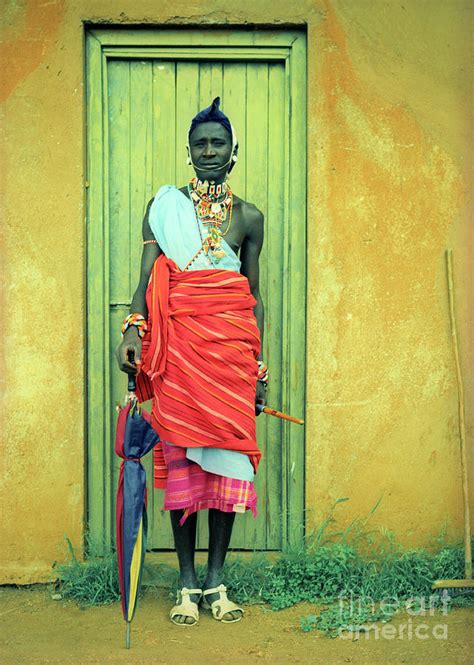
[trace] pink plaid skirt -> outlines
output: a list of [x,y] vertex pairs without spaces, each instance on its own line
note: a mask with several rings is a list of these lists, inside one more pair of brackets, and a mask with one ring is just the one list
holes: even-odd
[[257,514],[257,497],[253,482],[226,477],[203,470],[197,463],[191,461],[186,458],[186,448],[172,445],[162,442],[163,454],[168,473],[164,501],[164,510],[184,509],[185,511],[180,521],[182,525],[189,515],[199,510],[212,508],[227,512],[244,512],[250,508],[255,519]]

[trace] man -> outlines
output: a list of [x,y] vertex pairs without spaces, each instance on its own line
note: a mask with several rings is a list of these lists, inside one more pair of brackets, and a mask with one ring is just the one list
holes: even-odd
[[[256,403],[265,404],[267,371],[261,356],[264,328],[264,307],[259,290],[259,257],[263,242],[263,215],[255,206],[234,195],[227,183],[227,176],[237,161],[238,145],[232,125],[219,108],[220,99],[216,99],[193,119],[188,135],[188,163],[193,165],[196,177],[185,187],[164,186],[148,204],[142,226],[144,244],[139,283],[131,304],[131,311],[122,328],[123,339],[116,352],[120,370],[136,374],[138,365],[137,390],[142,399],[153,397],[153,425],[161,439],[161,449],[155,449],[155,487],[165,488],[165,509],[169,509],[180,570],[180,590],[169,616],[174,623],[191,625],[199,622],[198,603],[211,610],[215,619],[226,622],[239,621],[244,611],[227,598],[222,572],[236,513],[250,508],[256,515],[256,496],[252,482],[261,456],[255,440]],[[209,550],[207,575],[201,590],[196,576],[194,562],[197,510],[209,509]]]

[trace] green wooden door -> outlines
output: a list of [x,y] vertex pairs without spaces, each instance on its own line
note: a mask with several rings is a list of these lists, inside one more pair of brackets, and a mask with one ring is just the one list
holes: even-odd
[[[88,38],[88,105],[89,229],[88,294],[89,405],[88,486],[89,526],[94,540],[113,539],[115,490],[120,462],[112,452],[115,433],[116,403],[123,399],[127,378],[117,368],[113,350],[120,340],[120,325],[128,310],[138,279],[141,250],[141,224],[146,204],[162,184],[186,185],[194,171],[186,164],[186,139],[191,117],[219,94],[239,138],[239,160],[230,179],[233,192],[258,206],[265,215],[265,241],[261,259],[261,290],[266,309],[264,355],[270,369],[268,404],[304,416],[304,365],[305,257],[305,221],[304,108],[304,39],[299,35],[278,32],[286,47],[268,45],[269,33],[254,34],[251,44],[245,44],[245,33],[215,33],[214,43],[223,44],[217,53],[193,45],[190,33],[176,34],[177,43],[156,48],[156,41],[169,40],[169,34],[150,31],[126,33],[132,42],[123,44],[124,33],[94,31]],[[249,511],[236,519],[231,548],[283,550],[290,540],[297,541],[302,531],[304,501],[304,442],[301,429],[264,415],[257,420],[257,438],[264,457],[257,476],[258,516],[255,522]],[[152,488],[152,455],[145,460],[149,489],[149,548],[173,548],[173,541],[168,512],[163,511],[163,492]],[[207,548],[207,511],[198,517],[198,547]],[[301,54],[294,51],[295,37],[299,37]],[[295,108],[294,92],[298,84],[299,107]],[[295,137],[295,119],[301,124]]]

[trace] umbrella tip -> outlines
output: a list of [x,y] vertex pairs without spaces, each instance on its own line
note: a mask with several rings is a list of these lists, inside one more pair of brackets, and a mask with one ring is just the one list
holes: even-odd
[[131,626],[130,622],[127,621],[126,625],[126,629],[125,644],[126,649],[130,649],[130,630]]

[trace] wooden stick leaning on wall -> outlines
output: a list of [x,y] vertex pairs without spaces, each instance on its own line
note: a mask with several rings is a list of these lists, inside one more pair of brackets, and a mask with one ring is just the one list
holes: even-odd
[[461,590],[474,588],[474,582],[472,578],[472,561],[470,527],[469,493],[467,463],[466,439],[464,409],[464,393],[459,354],[459,350],[455,310],[452,250],[447,248],[445,254],[448,288],[450,321],[451,325],[451,338],[455,360],[458,395],[458,417],[460,441],[464,516],[465,575],[465,579],[457,580],[436,580],[431,588],[440,590],[449,588]]

